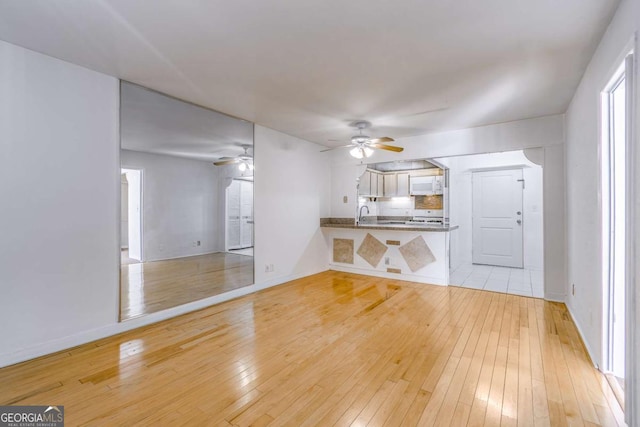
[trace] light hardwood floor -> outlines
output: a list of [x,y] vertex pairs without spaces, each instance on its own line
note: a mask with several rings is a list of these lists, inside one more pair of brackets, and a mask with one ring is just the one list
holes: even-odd
[[121,303],[120,318],[124,320],[159,311],[226,292],[235,289],[253,284],[253,257],[250,256],[222,252],[168,260],[139,263],[121,264]]
[[593,368],[564,305],[531,298],[456,287],[440,287],[334,272],[325,272],[140,329],[46,357],[0,370],[0,404],[64,404],[68,425],[222,425],[289,425],[294,426],[369,425],[408,426],[417,425],[552,425],[620,425],[623,416],[603,376]]

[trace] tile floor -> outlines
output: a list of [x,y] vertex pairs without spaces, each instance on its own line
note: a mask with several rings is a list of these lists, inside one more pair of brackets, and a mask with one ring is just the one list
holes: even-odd
[[544,298],[543,276],[543,272],[539,270],[535,270],[494,266],[473,264],[463,264],[458,267],[450,271],[450,281],[451,285],[485,290],[540,298]]

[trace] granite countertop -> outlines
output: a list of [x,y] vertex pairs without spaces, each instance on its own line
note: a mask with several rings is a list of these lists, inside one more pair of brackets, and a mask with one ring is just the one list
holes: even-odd
[[445,232],[457,229],[458,225],[422,225],[418,224],[388,223],[381,223],[373,222],[369,223],[355,224],[355,220],[352,218],[321,218],[320,223],[321,227],[326,228],[343,228],[352,229],[375,230],[388,230],[407,231],[430,232]]

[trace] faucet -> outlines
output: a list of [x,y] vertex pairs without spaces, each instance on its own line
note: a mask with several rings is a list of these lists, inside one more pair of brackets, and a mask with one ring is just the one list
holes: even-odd
[[367,212],[365,213],[369,214],[370,213],[369,209],[367,205],[362,205],[359,210],[358,223],[361,223],[362,221],[362,209],[365,208]]

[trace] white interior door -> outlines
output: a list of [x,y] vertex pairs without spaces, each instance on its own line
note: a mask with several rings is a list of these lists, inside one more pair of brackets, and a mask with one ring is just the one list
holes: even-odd
[[126,174],[127,186],[127,217],[128,219],[127,224],[128,230],[127,235],[127,239],[129,254],[129,258],[142,261],[143,251],[142,244],[143,234],[142,225],[142,192],[142,170],[122,169],[122,172]]
[[241,246],[244,248],[253,247],[253,182],[247,181],[240,181],[240,234]]
[[241,180],[233,180],[227,191],[227,245],[228,249],[233,249],[248,248],[253,246],[253,182]]
[[227,245],[228,249],[238,249],[241,247],[240,216],[240,181],[236,180],[233,180],[227,190],[227,221],[226,225],[227,231]]
[[472,195],[473,203],[472,260],[474,264],[483,264],[523,268],[523,188],[522,169],[516,169],[506,170],[478,172],[473,173]]
[[129,244],[128,243],[128,193],[129,191],[128,186],[128,182],[125,173],[121,173],[121,240],[120,238],[121,245],[121,249],[128,249]]

